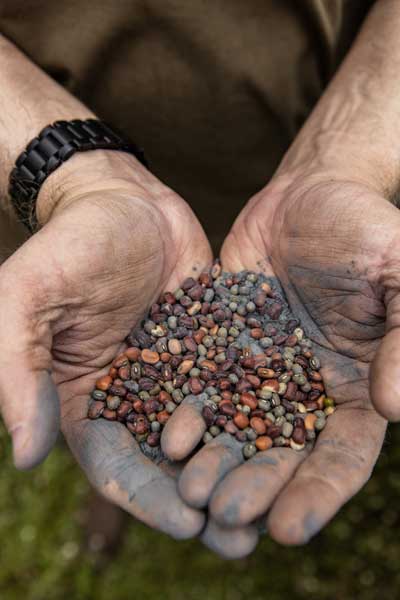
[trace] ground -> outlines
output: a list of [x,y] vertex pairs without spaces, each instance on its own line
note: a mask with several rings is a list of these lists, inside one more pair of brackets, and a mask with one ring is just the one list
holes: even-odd
[[301,599],[336,600],[396,600],[400,584],[400,426],[392,426],[374,474],[367,486],[341,512],[328,527],[307,546],[302,548],[283,548],[265,537],[254,554],[247,559],[227,562],[217,557],[196,541],[176,542],[132,520],[128,520],[126,534],[119,548],[106,557],[96,548],[96,542],[89,551],[85,545],[85,526],[89,486],[64,445],[60,443],[43,465],[30,473],[18,473],[12,467],[9,442],[4,430],[0,425],[0,447],[2,458],[0,480],[0,600],[92,600],[125,600],[133,598],[144,600],[265,600]]

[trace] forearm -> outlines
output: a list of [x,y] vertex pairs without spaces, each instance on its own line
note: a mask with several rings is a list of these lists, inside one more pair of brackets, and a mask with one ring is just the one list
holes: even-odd
[[86,118],[94,116],[92,112],[33,63],[9,41],[0,35],[0,202],[4,204],[7,198],[8,176],[17,157],[23,150],[29,141],[37,135],[43,127],[54,121],[59,119]]
[[[33,63],[9,41],[0,34],[0,206],[8,206],[8,178],[16,159],[30,141],[47,125],[57,120],[85,119],[95,117],[94,113]],[[139,186],[144,180],[147,186],[154,182],[147,181],[147,173],[131,155],[121,152],[101,150],[93,152],[77,153],[51,175],[41,187],[36,206],[36,211],[39,223],[43,224],[47,222],[61,198],[67,194],[70,199],[88,189],[95,189],[101,180],[102,189],[114,187],[120,189],[127,186],[131,190],[134,177]]]
[[310,174],[321,172],[332,178],[347,176],[372,185],[388,197],[394,196],[398,190],[400,179],[400,39],[400,3],[396,0],[377,0],[351,50],[331,83],[302,129],[282,162],[280,171],[304,174],[305,169]]

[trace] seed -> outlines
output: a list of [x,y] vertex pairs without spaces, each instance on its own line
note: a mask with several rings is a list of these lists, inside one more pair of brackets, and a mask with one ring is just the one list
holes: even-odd
[[249,419],[245,414],[241,412],[237,412],[233,419],[234,424],[240,429],[244,429],[249,426]]
[[116,411],[108,409],[109,408],[104,408],[102,415],[105,419],[114,421],[117,419],[117,415]]
[[176,355],[181,354],[182,350],[181,343],[178,339],[173,338],[168,341],[168,348],[169,352],[173,355]]
[[124,353],[125,355],[129,360],[129,361],[133,362],[137,361],[140,356],[141,352],[139,348],[135,347],[129,347],[131,348],[127,348]]
[[326,419],[324,414],[324,417],[318,417],[315,421],[314,426],[315,430],[320,431],[324,428],[326,424]]
[[255,410],[258,406],[258,402],[255,396],[254,395],[247,392],[241,394],[240,401],[242,405],[248,406],[251,410]]
[[103,413],[104,409],[104,403],[101,401],[93,401],[92,403],[91,401],[88,411],[88,417],[91,419],[96,419],[100,417]]
[[144,349],[141,354],[141,356],[142,360],[146,363],[152,364],[156,364],[160,359],[158,352],[149,350],[148,349]]
[[121,400],[119,396],[108,396],[107,399],[107,408],[111,410],[117,410],[121,403]]
[[248,459],[255,455],[257,451],[257,448],[255,444],[251,443],[247,443],[243,448],[242,453],[243,451],[243,456],[247,459]]
[[286,438],[290,438],[292,434],[293,430],[293,426],[291,423],[287,422],[285,422],[282,427],[282,435]]
[[214,439],[212,435],[209,431],[206,431],[203,436],[202,441],[206,444]]
[[306,430],[314,430],[314,428],[315,422],[317,418],[315,414],[311,413],[308,413],[305,418],[304,421],[304,423]]
[[[161,439],[160,433],[156,431],[153,431],[147,436],[146,441],[149,446],[154,447],[158,446],[160,443],[160,437]],[[154,425],[156,424],[155,422]]]
[[262,418],[256,417],[252,417],[250,420],[250,426],[254,429],[258,436],[259,435],[264,435],[266,432],[266,426]]
[[293,450],[300,451],[304,449],[305,445],[305,443],[298,443],[291,439],[290,442],[290,446]]
[[255,445],[259,451],[263,451],[267,450],[271,448],[273,444],[273,440],[270,437],[266,436],[259,436],[255,442]]
[[213,437],[215,437],[221,433],[221,432],[220,428],[216,425],[212,425],[209,429],[209,431]]
[[111,387],[112,383],[112,378],[107,375],[100,378],[96,381],[96,388],[103,391],[106,391]]
[[180,374],[186,374],[191,370],[194,365],[194,361],[192,360],[183,360],[180,364],[177,371],[179,375]]

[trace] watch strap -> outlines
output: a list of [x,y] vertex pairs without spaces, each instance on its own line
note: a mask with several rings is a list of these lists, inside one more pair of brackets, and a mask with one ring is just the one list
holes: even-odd
[[10,175],[9,186],[9,194],[19,220],[33,232],[38,226],[36,215],[36,200],[41,186],[48,176],[75,153],[97,149],[109,149],[127,152],[134,155],[144,166],[148,166],[142,150],[135,144],[126,140],[113,128],[103,121],[92,119],[80,120],[76,119],[70,121],[60,120],[44,128],[28,145],[18,158]]

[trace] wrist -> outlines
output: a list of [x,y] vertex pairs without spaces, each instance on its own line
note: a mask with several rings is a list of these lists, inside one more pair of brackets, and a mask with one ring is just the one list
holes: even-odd
[[75,200],[94,192],[118,191],[120,193],[126,192],[130,194],[135,190],[142,196],[145,190],[149,190],[149,186],[154,187],[154,180],[149,173],[134,156],[122,151],[97,149],[84,152],[78,152],[59,167],[45,180],[40,189],[36,203],[36,214],[39,225],[44,226],[53,215],[59,212]]
[[397,156],[397,149],[392,153],[389,148],[383,148],[376,144],[371,144],[371,137],[363,132],[358,131],[354,133],[350,130],[340,130],[334,127],[328,128],[314,124],[305,132],[301,132],[287,152],[278,168],[277,175],[283,175],[289,180],[293,181],[306,180],[317,183],[321,181],[345,181],[360,184],[380,194],[388,200],[393,199],[398,192],[400,177]]

